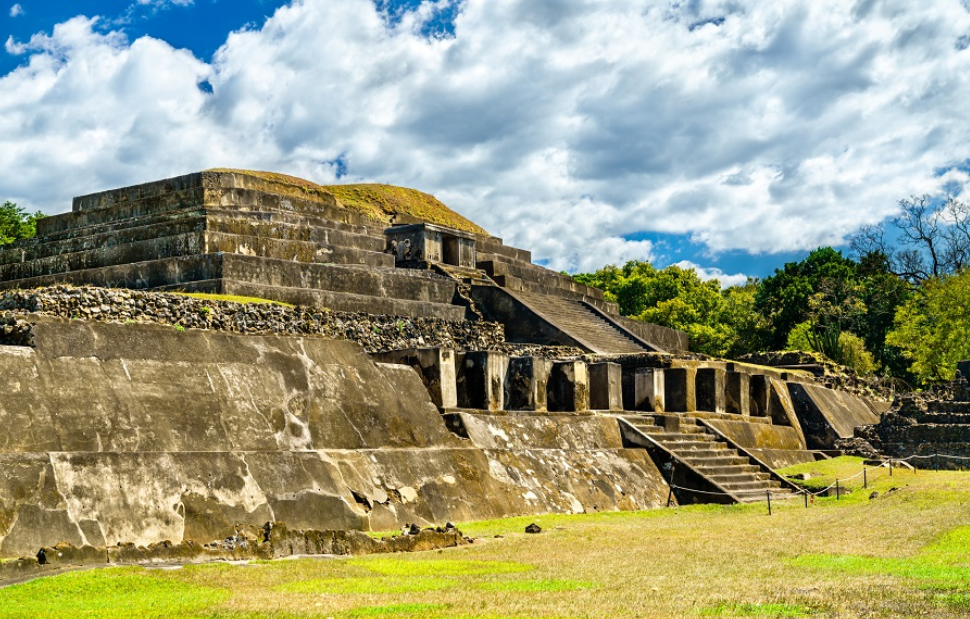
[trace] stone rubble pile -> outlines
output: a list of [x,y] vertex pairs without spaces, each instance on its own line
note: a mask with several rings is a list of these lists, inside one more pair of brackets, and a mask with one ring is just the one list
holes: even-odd
[[327,337],[355,341],[370,352],[430,347],[441,347],[462,350],[485,350],[504,346],[504,328],[501,324],[488,322],[450,321],[441,319],[342,312],[303,307],[289,307],[268,303],[240,303],[229,301],[193,298],[183,294],[88,287],[55,286],[28,290],[12,290],[0,292],[0,345],[30,345],[30,326],[23,315],[29,313],[73,319],[115,322],[155,323],[183,328],[218,330],[244,334],[272,334]]
[[21,346],[33,346],[33,338],[30,324],[21,318],[12,313],[2,313],[0,316],[0,345]]
[[[923,392],[901,394],[896,398],[891,409],[883,414],[878,424],[856,428],[855,439],[858,443],[866,443],[879,453],[896,458],[906,458],[910,456],[931,456],[941,454],[963,458],[970,458],[970,385],[959,371],[954,382],[935,386]],[[916,458],[911,462],[914,466],[926,468],[965,468],[970,462],[964,459],[941,458]]]

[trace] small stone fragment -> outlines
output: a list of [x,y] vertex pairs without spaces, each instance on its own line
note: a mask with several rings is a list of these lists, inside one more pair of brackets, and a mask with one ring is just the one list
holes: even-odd
[[525,528],[525,533],[530,534],[538,534],[542,532],[541,528],[537,523],[532,523]]

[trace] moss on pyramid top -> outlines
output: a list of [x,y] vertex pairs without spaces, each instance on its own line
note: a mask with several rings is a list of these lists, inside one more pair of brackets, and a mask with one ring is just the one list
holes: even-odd
[[414,189],[376,183],[339,185],[320,185],[307,180],[279,173],[221,168],[207,170],[213,172],[246,175],[273,183],[297,197],[314,195],[325,200],[332,197],[343,207],[388,223],[394,215],[406,215],[430,223],[483,235],[488,234],[484,229],[451,209],[431,195]]

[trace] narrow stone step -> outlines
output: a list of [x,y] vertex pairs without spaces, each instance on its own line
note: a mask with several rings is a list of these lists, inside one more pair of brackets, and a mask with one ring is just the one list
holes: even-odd
[[692,455],[689,462],[694,468],[707,467],[730,466],[749,464],[748,458],[737,455],[724,455],[728,452],[720,451],[715,454],[706,456],[698,454]]
[[744,465],[736,467],[726,467],[727,471],[722,473],[710,474],[709,478],[717,482],[733,483],[751,481],[764,482],[771,481],[771,475],[760,471],[743,471],[733,470],[742,468]]
[[700,464],[693,467],[706,476],[716,477],[721,476],[730,476],[738,474],[760,474],[769,475],[761,472],[760,466],[748,464],[712,465]]
[[728,449],[724,446],[720,445],[721,448],[700,449],[702,448],[692,449],[676,450],[672,449],[676,455],[685,461],[693,465],[698,459],[704,460],[704,459],[720,457],[737,457],[742,458],[742,463],[747,460],[743,456],[739,456],[735,450]]

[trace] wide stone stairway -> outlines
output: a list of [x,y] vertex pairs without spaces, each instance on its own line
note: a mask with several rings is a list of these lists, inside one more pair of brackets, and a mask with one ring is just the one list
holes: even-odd
[[583,302],[555,296],[519,291],[513,294],[525,303],[536,313],[593,352],[603,354],[641,353],[654,350],[640,343],[629,334],[597,313]]
[[[670,465],[666,473],[672,477],[671,483],[683,487],[689,493],[700,494],[701,502],[726,502],[749,503],[767,500],[769,492],[772,500],[792,498],[794,494],[791,488],[783,486],[781,481],[774,479],[770,469],[729,445],[721,438],[710,432],[693,417],[682,415],[667,417],[647,415],[627,415],[620,417],[621,429],[627,441],[645,447],[655,455],[666,455]],[[724,501],[712,500],[718,496],[723,497]]]

